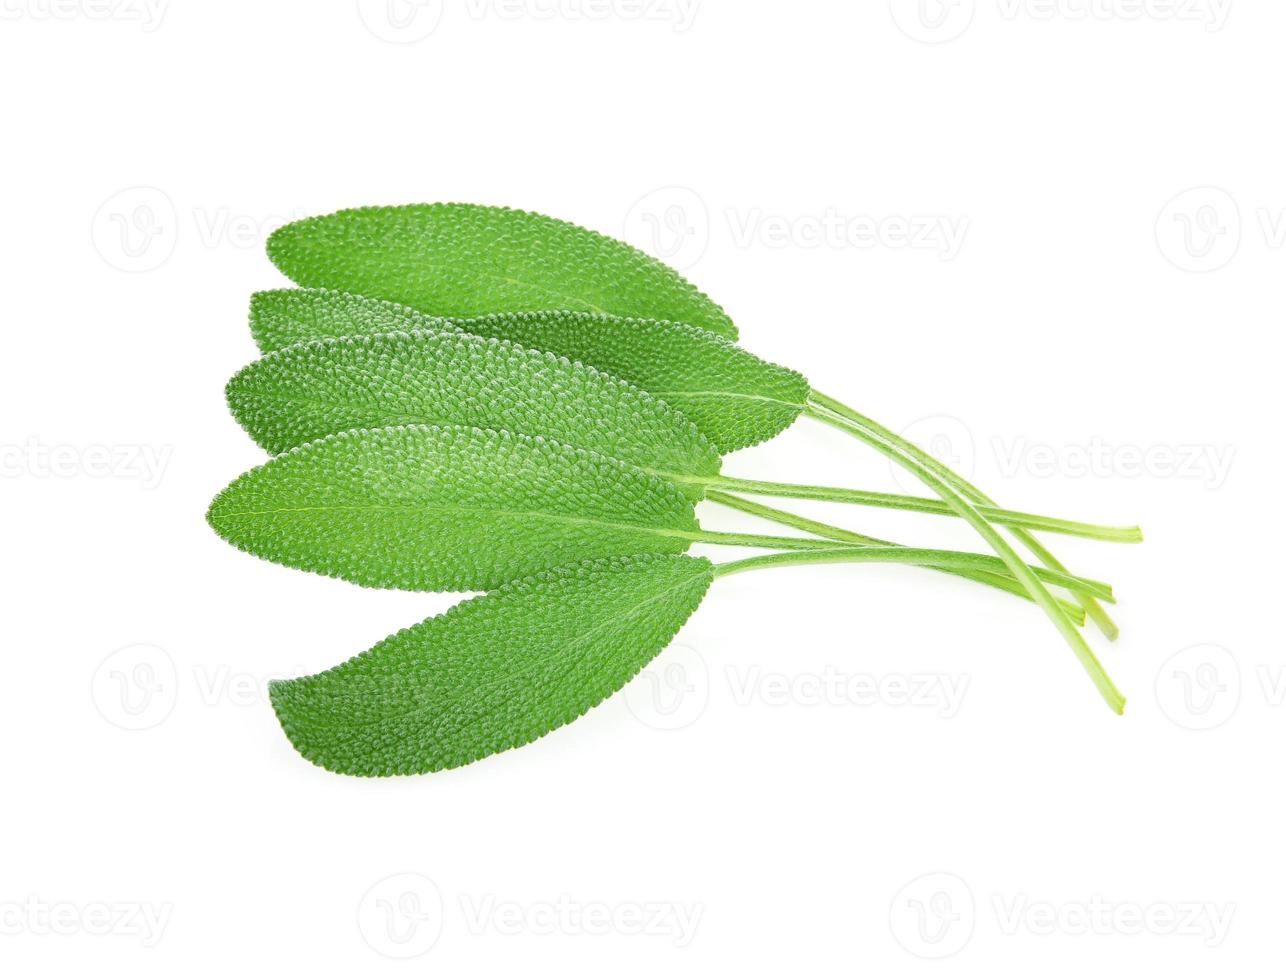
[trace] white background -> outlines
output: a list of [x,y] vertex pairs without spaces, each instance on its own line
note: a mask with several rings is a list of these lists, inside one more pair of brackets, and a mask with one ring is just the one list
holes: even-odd
[[[956,0],[953,4],[440,0],[415,7],[361,2],[3,0],[2,418],[3,629],[0,970],[21,977],[350,976],[823,976],[1250,975],[1280,960],[1283,919],[1280,748],[1286,660],[1279,627],[1281,290],[1286,213],[1281,4],[1203,0]],[[284,283],[262,253],[263,237],[282,219],[362,204],[438,200],[515,205],[568,218],[671,258],[730,311],[751,350],[804,371],[816,386],[935,446],[1007,505],[1090,520],[1143,524],[1144,546],[1053,540],[1070,565],[1117,585],[1120,642],[1093,641],[1130,702],[1123,719],[1109,713],[1049,624],[1029,605],[941,575],[882,567],[778,570],[721,581],[652,673],[575,724],[532,745],[448,774],[386,781],[334,777],[295,756],[262,697],[266,678],[326,668],[450,603],[452,597],[371,591],[251,560],[217,539],[202,520],[210,496],[262,456],[224,411],[222,383],[255,354],[244,320],[250,291]],[[897,489],[885,463],[839,435],[802,421],[775,442],[729,459],[728,473]],[[980,547],[952,521],[834,508],[812,511],[866,530],[949,547]],[[711,526],[738,525],[707,506]]]

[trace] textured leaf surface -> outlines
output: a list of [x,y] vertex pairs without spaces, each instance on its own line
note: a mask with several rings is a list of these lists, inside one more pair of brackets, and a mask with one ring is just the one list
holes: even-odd
[[416,590],[484,590],[559,564],[611,555],[683,552],[697,528],[692,504],[672,484],[609,457],[522,435],[462,427],[417,425],[345,432],[294,449],[239,477],[213,501],[207,517],[216,531],[235,546],[268,560],[370,586]]
[[359,656],[322,674],[271,684],[271,702],[288,737],[303,757],[333,772],[370,776],[420,773],[459,766],[531,741],[573,720],[620,688],[662,650],[699,604],[713,579],[713,567],[707,559],[683,556],[609,558],[544,572],[459,604],[446,613],[399,632]]
[[[688,324],[563,311],[535,311],[444,321],[472,334],[509,340],[528,348],[553,352],[629,381],[682,411],[722,453],[766,441],[791,424],[802,412],[810,388],[806,379],[794,371],[764,361],[720,337]],[[252,301],[251,327],[262,348],[328,336],[342,336],[361,326],[361,332],[441,329],[442,322],[395,303],[328,290],[274,290],[257,294]]]
[[528,347],[550,350],[631,382],[681,411],[724,453],[766,441],[794,422],[804,409],[811,386],[798,372],[763,361],[726,339],[687,323],[555,310],[491,315],[453,320],[470,333],[506,338]]
[[409,307],[348,294],[338,290],[310,289],[278,289],[252,293],[250,307],[250,328],[256,344],[265,353],[305,340],[388,332],[394,330],[439,330],[458,329],[447,320],[418,313]]
[[736,328],[721,308],[670,267],[620,241],[550,217],[512,209],[466,204],[422,204],[393,207],[358,208],[287,224],[271,234],[267,246],[270,259],[299,285],[328,287],[403,303],[433,315],[469,316],[498,312],[556,308],[678,320],[735,338]]
[[546,437],[662,472],[706,476],[718,474],[720,456],[692,423],[663,402],[633,386],[588,367],[504,341],[461,333],[414,332],[383,334],[305,342],[268,355],[244,369],[227,386],[231,412],[261,446],[275,454],[319,437],[354,428],[420,423],[468,425]]

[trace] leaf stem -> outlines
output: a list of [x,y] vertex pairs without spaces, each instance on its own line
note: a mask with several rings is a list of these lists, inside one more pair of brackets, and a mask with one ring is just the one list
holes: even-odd
[[[676,482],[745,494],[844,503],[944,516],[956,516],[950,506],[938,499],[845,488],[753,480],[725,476],[701,477],[666,473],[666,478]],[[1019,529],[1031,529],[1096,540],[1123,543],[1137,543],[1143,540],[1139,527],[1118,527],[1093,524],[1004,509],[990,505],[982,505],[975,508],[988,521]]]
[[[837,542],[876,547],[903,547],[895,542],[872,537],[806,518],[800,515],[711,489],[706,495],[707,500],[735,510]],[[938,568],[943,572],[996,588],[1028,601],[1034,601],[1025,589],[1007,570],[1003,573],[953,568]],[[1084,625],[1084,609],[1063,599],[1057,599],[1065,612],[1079,625]]]
[[850,418],[819,403],[806,410],[807,415],[855,436],[900,465],[936,493],[980,534],[1046,613],[1074,652],[1109,707],[1118,714],[1123,713],[1125,698],[1115,686],[1088,644],[1031,567],[1024,563],[1014,550],[984,518],[925,462],[921,460],[919,451],[905,449],[882,436],[881,432],[870,430],[856,413]]
[[835,563],[887,563],[967,570],[992,568],[1000,560],[989,555],[945,550],[902,547],[861,547],[849,548],[832,546],[825,549],[789,552],[777,552],[721,563],[715,566],[716,578],[764,567]]
[[[774,549],[802,552],[835,550],[835,542],[811,538],[797,538],[714,531],[701,529],[695,532],[684,532],[682,536],[695,542],[766,549]],[[1106,583],[1054,570],[1025,565],[1015,556],[1017,562],[1030,578],[1068,589],[1084,590],[1108,602],[1114,602],[1112,587]],[[1004,573],[1007,567],[1005,562],[995,556],[964,552],[942,551],[936,553],[949,557],[953,567],[965,567],[960,564],[961,557],[968,557],[971,561],[967,567],[983,569],[995,573]],[[892,550],[884,547],[872,547],[872,550]]]
[[[809,398],[810,402],[844,418],[906,454],[914,458],[962,495],[978,504],[993,505],[994,501],[975,486],[914,444],[841,402],[812,389]],[[1010,527],[1011,534],[1034,556],[1049,568],[1066,570],[1065,566],[1030,532],[1016,527]],[[1090,617],[1109,640],[1115,640],[1119,635],[1119,628],[1102,607],[1089,596],[1075,595]],[[1138,541],[1143,539],[1140,531]]]

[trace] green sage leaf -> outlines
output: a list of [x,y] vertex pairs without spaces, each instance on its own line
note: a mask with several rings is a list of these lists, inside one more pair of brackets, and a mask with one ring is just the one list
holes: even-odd
[[807,404],[809,382],[797,372],[764,361],[711,332],[682,323],[557,310],[498,314],[444,321],[417,312],[400,304],[323,289],[286,289],[256,293],[251,304],[251,329],[262,350],[268,350],[310,339],[399,330],[441,330],[444,324],[481,336],[501,338],[531,349],[550,351],[625,380],[662,399],[689,418],[722,454],[770,439],[794,422]]
[[468,425],[546,437],[665,473],[713,477],[719,470],[720,456],[691,422],[660,400],[623,381],[552,354],[530,350],[508,342],[461,333],[416,331],[310,341],[276,351],[244,368],[228,385],[227,396],[233,415],[262,447],[275,454],[320,437],[349,429],[419,423]]
[[764,361],[720,336],[686,323],[556,310],[544,311],[490,314],[474,318],[456,318],[451,322],[471,333],[505,338],[529,347],[547,349],[633,383],[682,412],[723,454],[769,440],[793,423],[806,408],[810,387],[806,379],[796,371]]
[[530,742],[579,717],[628,682],[666,646],[702,600],[713,579],[714,567],[707,559],[685,556],[613,557],[542,572],[461,603],[445,613],[397,633],[352,660],[320,674],[270,684],[271,701],[288,739],[305,758],[333,772],[369,776],[412,774],[451,768]]
[[612,555],[683,552],[698,530],[693,504],[672,484],[621,461],[545,439],[468,427],[415,425],[344,432],[296,448],[241,476],[215,498],[207,517],[216,532],[240,549],[274,562],[370,586],[414,590],[484,590],[556,565]]
[[446,319],[424,315],[400,304],[373,300],[333,290],[287,288],[255,292],[251,296],[249,322],[253,338],[261,351],[266,353],[306,340],[390,332],[396,330],[458,330]]
[[469,316],[498,312],[555,308],[678,320],[736,339],[736,328],[721,308],[670,267],[624,243],[561,220],[515,209],[466,204],[441,203],[353,209],[285,224],[271,235],[266,246],[271,260],[299,285],[328,287],[399,302],[438,316]]

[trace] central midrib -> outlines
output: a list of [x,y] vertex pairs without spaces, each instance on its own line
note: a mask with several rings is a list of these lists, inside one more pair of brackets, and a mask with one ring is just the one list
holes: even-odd
[[321,513],[337,511],[391,511],[420,512],[428,510],[450,514],[480,514],[517,519],[542,518],[554,522],[602,527],[619,530],[637,530],[668,537],[682,537],[694,542],[698,539],[695,533],[699,529],[693,515],[687,515],[692,521],[692,530],[661,527],[535,510],[527,511],[514,511],[498,508],[480,508],[446,504],[360,504],[332,505],[328,504],[228,512],[217,515],[221,519],[251,518],[294,513]]

